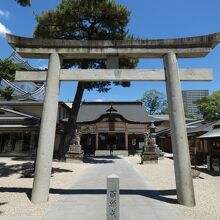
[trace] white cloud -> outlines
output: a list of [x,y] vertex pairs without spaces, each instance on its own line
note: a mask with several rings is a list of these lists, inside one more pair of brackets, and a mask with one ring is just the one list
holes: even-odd
[[105,100],[101,99],[97,99],[94,101],[99,102],[103,102]]
[[4,11],[0,9],[0,16],[8,18],[10,14],[9,13],[8,11]]
[[0,22],[0,36],[5,36],[6,33],[11,33],[11,31],[7,28]]
[[32,66],[33,66],[39,69],[43,70],[48,69],[48,60],[42,59],[36,59],[32,61]]

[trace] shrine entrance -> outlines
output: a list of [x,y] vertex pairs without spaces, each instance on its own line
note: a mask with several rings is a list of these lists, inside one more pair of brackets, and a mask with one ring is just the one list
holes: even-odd
[[[47,202],[49,193],[52,161],[56,123],[60,81],[127,81],[165,81],[167,90],[169,113],[171,128],[171,133],[174,161],[177,196],[179,203],[188,206],[194,206],[195,202],[187,136],[185,124],[185,120],[180,81],[207,81],[212,80],[212,71],[209,69],[179,69],[177,58],[183,58],[204,57],[219,43],[220,37],[220,33],[217,33],[205,36],[175,39],[143,40],[101,41],[88,41],[66,40],[44,39],[34,39],[7,35],[8,42],[22,57],[31,58],[44,58],[49,59],[48,71],[16,71],[16,81],[46,81],[46,90],[39,139],[34,181],[31,201],[35,203]],[[119,59],[124,57],[133,58],[159,58],[164,60],[164,70],[119,69]],[[63,59],[106,59],[107,69],[66,70],[61,68]]]
[[98,146],[98,150],[109,150],[111,145],[112,147],[113,145],[113,149],[116,150],[125,150],[125,133],[119,133],[112,132],[108,133],[99,133],[99,137],[98,139],[99,141]]

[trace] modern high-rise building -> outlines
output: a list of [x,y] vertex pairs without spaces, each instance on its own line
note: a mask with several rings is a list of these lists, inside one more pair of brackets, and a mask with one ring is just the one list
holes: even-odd
[[199,112],[199,110],[196,104],[192,103],[195,101],[209,95],[209,91],[207,90],[184,90],[182,91],[183,101],[186,111],[187,109],[188,113],[190,113],[194,115],[200,115]]

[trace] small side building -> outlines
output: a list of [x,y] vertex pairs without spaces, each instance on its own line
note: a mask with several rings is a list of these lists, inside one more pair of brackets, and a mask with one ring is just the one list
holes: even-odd
[[[196,163],[207,163],[207,168],[211,170],[216,170],[214,171],[220,172],[220,121],[209,122],[205,122],[203,119],[199,121],[191,122],[186,124],[189,146],[189,150],[192,162],[196,161]],[[157,132],[157,143],[162,150],[166,152],[172,153],[172,146],[170,134],[170,128]]]
[[[159,120],[159,119],[164,121],[162,123],[156,130],[157,139],[156,140],[158,145],[163,151],[168,153],[172,153],[172,149],[170,125],[169,115],[151,115]],[[190,128],[194,128],[200,126],[203,120],[201,120],[195,121],[194,119],[186,118],[186,124],[187,130]]]
[[[45,95],[45,84],[41,82],[11,82],[2,78],[0,81],[0,89],[4,89],[9,88],[13,90],[12,95],[11,93],[10,101],[6,101],[5,98],[0,96],[0,155],[30,155],[35,154],[38,144],[38,140],[40,127],[40,123],[43,107],[43,102]],[[59,102],[59,106],[58,110],[57,121],[56,135],[55,144],[55,151],[57,150],[59,145],[60,139],[64,129],[63,128],[62,119],[68,117],[69,112],[70,108],[63,102]],[[14,51],[7,59],[17,64],[20,71],[21,70],[38,70],[25,61]]]
[[199,137],[200,141],[207,144],[208,159],[207,160],[208,169],[213,170],[217,172],[220,172],[220,120],[214,122],[208,132],[205,133]]
[[[30,155],[35,154],[38,144],[39,133],[40,127],[40,121],[42,113],[43,107],[43,101],[10,101],[1,101],[0,104],[0,156],[9,155]],[[58,110],[57,121],[56,135],[55,144],[55,151],[57,150],[59,145],[60,139],[64,129],[64,125],[63,125],[62,120],[68,116],[70,108],[63,102],[59,102],[59,106]]]

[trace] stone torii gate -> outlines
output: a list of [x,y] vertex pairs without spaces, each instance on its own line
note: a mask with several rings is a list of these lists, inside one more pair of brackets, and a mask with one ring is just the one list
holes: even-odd
[[[49,58],[48,71],[16,71],[16,81],[46,81],[46,90],[41,123],[34,181],[33,185],[31,201],[34,203],[47,202],[49,194],[51,170],[56,124],[60,80],[71,81],[166,81],[166,83],[171,130],[172,145],[173,149],[175,174],[178,203],[188,206],[195,206],[194,192],[191,174],[191,168],[187,136],[185,124],[184,110],[181,92],[180,80],[185,81],[207,81],[212,80],[212,71],[209,69],[179,69],[178,66],[177,58],[205,57],[218,43],[220,39],[220,33],[217,33],[209,35],[196,37],[173,39],[126,41],[86,41],[25,38],[11,35],[7,35],[8,42],[22,57],[31,58]],[[164,70],[131,70],[119,69],[119,59],[124,57],[135,58],[162,58],[164,62]],[[67,70],[61,69],[63,59],[107,59],[107,69],[97,70],[88,69],[86,70]]]

